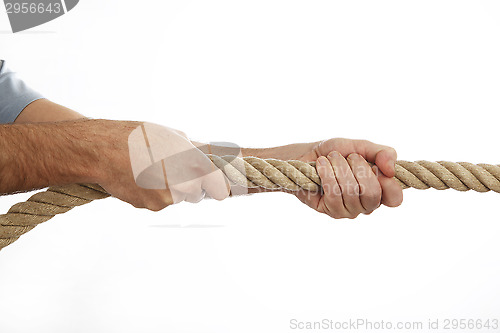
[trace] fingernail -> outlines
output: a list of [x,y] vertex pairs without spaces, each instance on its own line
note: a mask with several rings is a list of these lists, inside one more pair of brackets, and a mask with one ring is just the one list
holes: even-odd
[[319,165],[325,166],[327,163],[327,161],[325,157],[322,156],[318,158],[317,161]]
[[388,162],[391,167],[395,169],[395,160],[390,159],[389,162]]
[[340,156],[338,155],[340,154],[336,151],[333,151],[328,154],[328,158],[332,158]]
[[351,153],[350,155],[349,153],[348,159],[354,159],[358,158],[359,155],[356,153]]

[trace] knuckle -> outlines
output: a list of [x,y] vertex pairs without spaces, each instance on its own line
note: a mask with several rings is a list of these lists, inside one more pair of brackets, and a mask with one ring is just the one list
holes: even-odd
[[372,142],[368,140],[364,139],[360,141],[362,142],[360,143],[366,144],[364,145],[372,144]]
[[345,217],[341,214],[334,211],[333,212],[329,212],[328,215],[331,217],[335,219],[341,219]]
[[356,143],[363,147],[365,147],[369,146],[373,144],[371,141],[364,139],[360,139],[362,140],[356,140]]
[[335,144],[339,146],[342,146],[346,144],[351,140],[346,138],[341,137],[339,138],[335,138],[334,141],[335,139]]
[[326,205],[324,210],[321,212],[327,215],[332,218],[337,219],[341,217],[339,217],[340,215],[339,210],[338,210],[334,207]]
[[346,211],[345,210],[343,207],[336,207],[332,209],[329,209],[326,213],[326,214],[335,219],[344,219],[349,217],[350,215],[350,213]]
[[389,153],[391,155],[395,157],[397,157],[397,151],[392,147],[388,147],[387,150]]
[[183,137],[187,138],[187,134],[185,132],[175,129],[173,129],[174,132],[179,135]]
[[369,215],[373,213],[378,207],[377,208],[370,210],[368,210],[362,213],[365,215]]

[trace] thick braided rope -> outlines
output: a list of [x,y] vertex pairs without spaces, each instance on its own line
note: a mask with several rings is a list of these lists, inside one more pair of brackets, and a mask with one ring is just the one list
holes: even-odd
[[[14,242],[23,234],[31,230],[37,225],[50,219],[56,215],[64,213],[75,207],[109,196],[100,186],[93,184],[75,184],[71,185],[51,187],[45,191],[37,193],[29,198],[26,202],[20,202],[11,207],[7,213],[0,216],[0,249]],[[298,161],[285,161],[274,159],[263,159],[252,157],[239,158],[234,156],[224,156],[208,155],[215,165],[235,184],[249,188],[284,189],[295,191],[302,189],[310,191],[318,191],[321,187],[321,181],[316,171],[315,164]],[[500,165],[442,162],[416,161],[418,162],[397,161],[395,179],[404,189],[409,188],[423,189],[434,188],[440,190],[451,188],[460,191],[473,190],[479,192],[485,192],[492,191],[500,193]]]

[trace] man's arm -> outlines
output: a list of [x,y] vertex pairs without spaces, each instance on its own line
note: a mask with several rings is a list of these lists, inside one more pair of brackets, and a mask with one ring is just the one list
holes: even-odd
[[[45,187],[51,185],[58,185],[74,183],[96,182],[101,176],[98,169],[99,159],[94,143],[99,135],[97,131],[90,131],[97,126],[95,122],[83,120],[53,123],[35,124],[20,124],[0,125],[0,193],[9,193]],[[89,137],[91,132],[93,137]]]
[[[291,144],[282,146],[266,148],[242,148],[241,152],[243,156],[254,156],[262,158],[272,158],[284,160],[297,159],[311,151],[314,147],[320,143],[320,141],[319,142]],[[295,159],[290,157],[295,156]]]
[[25,107],[15,120],[14,123],[18,124],[25,123],[57,122],[59,121],[74,120],[87,118],[75,111],[68,108],[55,103],[43,98],[44,99],[39,99],[31,103]]
[[[376,209],[381,203],[394,208],[402,203],[402,192],[400,187],[392,178],[394,174],[394,162],[396,158],[396,152],[390,147],[375,144],[365,140],[331,139],[310,143],[293,144],[279,147],[265,148],[242,148],[242,155],[288,160],[295,159],[305,161],[326,162],[326,166],[318,170],[324,189],[330,189],[322,193],[306,193],[302,191],[295,193],[301,201],[318,211],[337,218],[347,217],[352,218],[361,213],[367,214]],[[108,156],[101,152],[102,161],[98,168],[105,168],[118,171],[107,174],[101,170],[104,175],[95,182],[108,187],[115,196],[138,207],[150,207],[147,201],[143,201],[137,196],[144,196],[144,191],[152,191],[139,188],[135,182],[132,186],[133,174],[124,174],[120,175],[120,171],[129,170],[130,160],[118,159],[120,168],[116,169],[113,160],[113,152]],[[69,109],[46,100],[39,100],[29,104],[17,119],[16,123],[57,121],[82,118],[83,116]],[[162,200],[153,200],[153,210],[161,209],[172,202],[171,194],[162,193]],[[110,127],[102,139],[105,143],[113,131]],[[191,142],[181,132],[181,137],[198,147],[201,143]],[[226,196],[217,190],[216,198],[222,199]],[[366,161],[374,163],[378,168],[372,169]],[[266,190],[258,189],[249,191],[249,193],[262,192]],[[196,202],[198,197],[194,195],[188,201]],[[336,156],[331,152],[340,152]],[[186,143],[181,139],[180,144]],[[136,195],[129,195],[132,191]],[[122,146],[121,150],[128,149]],[[373,177],[372,171],[377,175]],[[186,160],[187,165],[191,164]]]
[[[143,122],[81,119],[81,115],[69,109],[44,99],[40,99],[29,104],[17,118],[14,124],[0,126],[0,147],[3,151],[0,161],[1,178],[0,183],[0,193],[9,193],[56,185],[87,182],[99,184],[112,195],[139,208],[147,208],[155,211],[160,210],[173,203],[181,201],[198,202],[206,191],[212,198],[221,200],[227,197],[229,191],[226,179],[220,170],[213,171],[210,160],[196,149],[182,132],[152,124],[147,125]],[[179,185],[166,184],[161,171],[161,164],[158,175],[157,163],[141,174],[141,180],[154,184],[153,188],[139,186],[131,165],[131,153],[136,162],[146,157],[149,164],[149,155],[139,152],[135,155],[129,151],[131,146],[131,132],[139,133],[146,127],[153,129],[150,144],[170,151],[177,151],[181,146],[184,151],[191,151],[190,158],[177,160],[175,165],[168,165],[169,170],[178,169],[192,180]],[[209,171],[203,170],[202,166]]]

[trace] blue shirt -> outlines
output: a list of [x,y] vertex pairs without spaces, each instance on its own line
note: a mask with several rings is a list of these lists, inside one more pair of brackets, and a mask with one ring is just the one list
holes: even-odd
[[44,98],[41,94],[31,89],[19,78],[15,72],[13,72],[6,67],[5,61],[0,60],[0,123],[12,123],[27,105],[38,99]]

